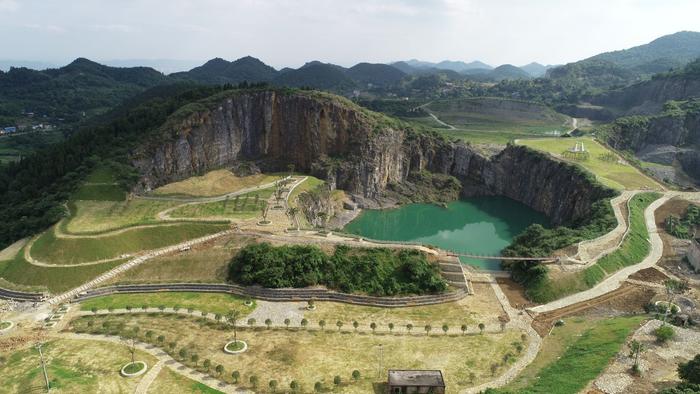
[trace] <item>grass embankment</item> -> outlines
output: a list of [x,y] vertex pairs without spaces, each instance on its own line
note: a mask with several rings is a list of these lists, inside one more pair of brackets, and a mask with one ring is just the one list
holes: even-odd
[[[126,346],[101,341],[60,339],[47,342],[42,348],[52,393],[133,393],[141,378],[126,379],[120,376],[120,368],[131,360],[131,356]],[[3,383],[0,387],[0,393],[14,393],[41,392],[45,390],[45,383],[38,351],[33,347],[10,354],[7,361],[0,364],[0,374]],[[134,359],[146,362],[150,369],[157,361],[153,356],[137,350]]]
[[235,176],[231,171],[222,169],[209,172],[202,176],[192,177],[182,181],[171,183],[155,189],[152,193],[159,196],[207,197],[218,196],[234,192],[251,187],[255,187],[274,182],[284,177],[279,175],[259,174],[242,177]]
[[250,218],[258,216],[267,199],[273,194],[275,188],[268,188],[255,191],[221,201],[202,203],[184,205],[170,212],[170,216],[174,218],[234,218],[241,219]]
[[626,339],[646,318],[642,316],[634,316],[598,320],[580,317],[567,319],[564,326],[554,328],[551,335],[545,338],[541,349],[534,361],[520,374],[516,380],[503,389],[489,391],[489,393],[515,393],[526,394],[545,393],[572,394],[580,392],[586,385],[602,372],[614,355],[620,350]]
[[[618,190],[635,190],[639,189],[660,190],[660,186],[631,165],[623,161],[613,152],[591,138],[549,138],[547,139],[527,139],[519,140],[518,143],[538,150],[550,153],[559,158],[582,166],[594,174],[605,185]],[[578,142],[582,142],[589,154],[587,159],[577,160],[565,157],[563,154],[573,147]]]
[[124,254],[131,254],[163,247],[180,243],[184,241],[197,238],[224,230],[228,226],[221,224],[196,224],[184,223],[182,224],[166,225],[148,228],[137,228],[124,231],[114,235],[98,237],[70,238],[59,238],[55,236],[54,229],[47,230],[36,240],[31,249],[32,257],[42,262],[50,264],[75,264],[119,257]]
[[163,368],[149,388],[148,392],[155,394],[183,393],[200,394],[223,394],[223,393],[210,387],[198,382],[178,374],[167,368]]
[[644,211],[651,203],[661,196],[656,193],[640,193],[632,198],[629,203],[630,215],[630,228],[629,232],[618,249],[600,259],[593,265],[581,271],[569,274],[563,273],[554,278],[550,277],[537,281],[526,291],[533,301],[544,303],[578,292],[590,289],[609,275],[624,267],[640,263],[650,252],[649,236],[644,217]]
[[101,232],[140,225],[163,223],[156,218],[158,213],[171,207],[178,206],[178,202],[134,199],[123,201],[69,201],[70,218],[61,224],[64,232],[75,234],[87,234]]
[[311,176],[307,176],[307,179],[296,187],[291,193],[288,198],[289,205],[296,207],[297,205],[297,197],[302,193],[308,191],[313,190],[325,183],[325,181],[315,177]]
[[[72,322],[72,329],[98,333],[104,331],[103,322],[108,321],[108,327],[118,327],[120,322],[125,323],[124,330],[129,331],[131,326],[139,326],[141,338],[147,330],[153,331],[154,337],[164,335],[164,344],[177,343],[172,353],[179,360],[179,350],[185,347],[187,355],[196,354],[200,357],[198,367],[202,371],[202,360],[210,359],[212,365],[223,364],[225,373],[219,378],[231,382],[231,371],[240,371],[240,385],[251,390],[249,378],[254,375],[259,379],[259,387],[266,387],[270,379],[277,379],[280,389],[287,389],[293,379],[301,384],[301,392],[312,392],[315,383],[320,381],[328,391],[341,391],[345,393],[362,393],[375,392],[376,384],[385,380],[385,372],[377,377],[377,363],[380,343],[383,349],[384,368],[407,369],[442,369],[448,386],[456,391],[487,381],[500,374],[520,357],[516,344],[526,348],[527,344],[521,341],[521,332],[508,330],[503,333],[478,335],[445,335],[435,326],[430,337],[423,333],[411,335],[379,335],[354,333],[350,323],[346,321],[340,333],[332,320],[323,332],[314,321],[307,330],[291,329],[250,329],[243,325],[239,327],[237,337],[247,342],[249,350],[233,357],[222,352],[223,345],[232,339],[231,329],[223,326],[219,330],[217,323],[193,317],[150,314],[113,316],[87,316]],[[353,370],[360,370],[361,378],[354,383],[350,376]],[[334,390],[333,379],[336,375],[342,378],[342,385]],[[87,321],[93,321],[92,328],[87,327]],[[490,365],[495,365],[493,374]],[[187,365],[195,366],[188,360]]]
[[24,258],[24,248],[12,260],[0,262],[0,277],[9,282],[2,285],[18,285],[17,290],[34,291],[48,290],[53,293],[57,293],[77,287],[102,273],[107,271],[125,262],[126,259],[106,263],[77,267],[48,267],[36,266],[28,263]]
[[182,292],[160,292],[158,293],[126,294],[118,294],[105,296],[94,298],[81,302],[81,310],[89,311],[95,308],[102,310],[106,310],[110,308],[121,309],[131,306],[136,310],[140,309],[144,305],[152,307],[164,306],[169,308],[177,306],[184,310],[191,308],[201,311],[218,314],[226,314],[232,310],[238,310],[244,316],[252,312],[256,306],[254,300],[252,306],[249,307],[244,305],[245,300],[241,297],[229,294]]

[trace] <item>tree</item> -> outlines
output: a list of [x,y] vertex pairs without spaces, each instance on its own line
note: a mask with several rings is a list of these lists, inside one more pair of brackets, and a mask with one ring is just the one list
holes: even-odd
[[669,340],[673,337],[675,333],[672,327],[665,325],[663,325],[655,330],[654,329],[654,334],[656,337],[658,342],[663,343],[664,343]]
[[336,375],[333,380],[334,384],[334,385],[338,386],[340,385],[342,381],[340,376]]
[[413,330],[413,324],[409,323],[407,325],[406,323],[406,328],[410,335],[412,328]]
[[164,335],[160,335],[157,337],[157,341],[162,347],[162,343],[163,344],[165,340],[165,336]]
[[338,321],[337,320],[336,325],[338,329],[338,331],[340,331],[344,323],[342,321]]
[[395,328],[394,323],[390,322],[389,324],[388,322],[388,327],[391,333],[392,331],[393,333],[394,326]]
[[500,366],[496,363],[492,363],[490,367],[490,369],[493,377],[496,373],[499,367]]
[[240,377],[240,372],[236,370],[234,370],[231,375],[234,384],[237,384]]
[[320,223],[320,227],[323,229],[325,229],[326,225],[326,221],[328,217],[328,214],[325,212],[319,212],[317,215],[317,217]]
[[114,307],[113,306],[109,306],[107,309],[108,309],[108,312],[112,313],[114,311]]
[[268,384],[272,392],[275,392],[278,384],[279,383],[275,380],[273,379],[269,381],[269,384]]
[[233,331],[234,335],[234,343],[238,342],[237,341],[237,321],[240,316],[241,312],[237,310],[233,309],[231,310],[230,310],[227,316],[227,321],[228,323],[231,327]]
[[98,308],[94,307],[91,308],[92,313],[96,315],[98,311]]
[[176,313],[181,309],[179,305],[175,305],[173,308],[174,312]]
[[326,324],[325,320],[320,320],[319,323],[318,323],[322,330],[324,330],[324,328]]
[[462,324],[461,326],[461,330],[463,334],[464,335],[465,335],[468,329],[468,326],[466,324]]
[[671,279],[666,279],[664,283],[668,297],[667,307],[664,312],[663,320],[663,325],[665,325],[667,320],[668,315],[672,308],[672,304],[675,296],[683,293],[687,291],[690,287],[687,281],[682,281]]
[[256,324],[256,319],[254,318],[249,318],[247,322],[248,325],[252,327],[253,326]]
[[250,383],[254,389],[257,388],[258,382],[259,380],[257,376],[255,375],[253,375],[249,377],[249,381]]
[[299,384],[296,380],[292,380],[290,383],[290,387],[292,391],[293,392],[297,392],[299,389]]
[[483,332],[485,328],[485,327],[484,323],[480,323],[479,322],[478,327],[480,331],[480,334],[483,334]]
[[289,176],[290,180],[293,175],[295,169],[295,165],[293,164],[288,164],[287,167],[289,174]]
[[308,324],[308,320],[304,318],[303,318],[300,323],[300,325],[305,329]]
[[323,386],[321,382],[319,381],[317,381],[314,385],[314,391],[317,392],[322,392],[323,390]]
[[359,322],[357,321],[352,321],[354,322],[352,324],[354,329],[356,332],[359,326]]
[[218,364],[217,366],[216,364],[215,370],[217,374],[219,377],[223,374],[224,370],[224,366],[220,364]]
[[145,336],[149,342],[151,341],[154,334],[154,332],[150,330],[148,330],[145,334]]
[[449,326],[447,324],[443,324],[442,327],[442,329],[445,335],[446,335],[449,329]]
[[144,311],[142,312],[146,312],[148,308],[148,305],[145,304],[141,306],[141,309]]
[[685,363],[680,363],[678,366],[678,372],[679,376],[683,381],[695,384],[700,384],[700,354],[697,354],[693,359]]
[[267,329],[270,329],[272,324],[272,320],[269,318],[267,318],[264,323],[267,327]]
[[289,318],[285,318],[283,322],[288,329],[291,322]]
[[165,309],[166,308],[165,305],[159,305],[158,308],[162,313]]
[[638,341],[634,340],[629,343],[630,352],[629,356],[630,358],[634,358],[634,361],[633,370],[637,371],[639,367],[638,360],[640,353],[644,351],[644,345]]
[[123,335],[122,340],[125,344],[131,356],[131,363],[133,364],[135,361],[135,355],[137,339],[135,336],[124,336]]
[[359,370],[353,370],[352,373],[352,379],[356,381],[360,379],[361,375]]
[[189,315],[193,314],[191,313],[194,312],[194,308],[190,307],[191,308],[187,308],[187,314]]
[[370,327],[373,333],[374,333],[377,327],[377,324],[374,322],[373,321],[370,325]]
[[473,383],[476,378],[476,374],[474,372],[470,372],[469,375],[469,382],[472,383]]
[[197,364],[199,360],[199,357],[196,353],[191,355],[191,360],[195,365],[195,369],[197,366]]
[[172,352],[175,348],[177,345],[177,343],[175,342],[169,342],[168,345],[169,350]]
[[180,359],[182,360],[186,359],[187,355],[187,350],[185,348],[181,348],[179,352]]
[[290,219],[292,223],[295,227],[298,232],[300,228],[299,222],[297,217],[299,210],[297,207],[289,207],[287,210],[287,214]]
[[209,372],[211,365],[211,360],[207,358],[208,359],[205,359],[203,363],[203,367],[205,368],[207,372]]
[[202,317],[206,317],[208,316],[208,312],[205,311],[201,311],[200,313]]
[[217,313],[216,315],[215,313],[215,319],[217,322],[221,321],[222,317],[222,315]]
[[269,213],[269,208],[267,204],[263,204],[263,205],[261,208],[261,215],[262,219],[261,223],[268,223],[267,219],[268,211]]
[[425,325],[424,329],[426,333],[426,335],[430,335],[429,334],[432,329],[431,325]]
[[126,305],[125,309],[129,312],[131,312],[133,308],[132,307],[131,305]]

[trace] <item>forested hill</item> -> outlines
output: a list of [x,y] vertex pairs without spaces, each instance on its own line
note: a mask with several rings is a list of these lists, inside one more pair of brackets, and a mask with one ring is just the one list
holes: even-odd
[[162,124],[170,114],[185,104],[208,96],[221,89],[217,87],[193,87],[189,84],[157,87],[131,99],[127,103],[94,121],[92,126],[85,126],[60,143],[38,151],[20,161],[0,168],[0,218],[0,249],[18,239],[32,235],[58,221],[64,214],[63,203],[78,184],[94,166],[100,163],[112,166],[119,175],[121,183],[126,187],[135,180],[132,168],[120,163],[126,163],[129,150]]
[[666,72],[672,69],[681,68],[686,64],[700,56],[700,33],[684,31],[661,37],[649,43],[624,50],[603,53],[583,60],[550,69],[547,73],[548,77],[557,80],[579,81],[584,87],[597,88],[606,88],[625,85],[657,73]]
[[148,88],[165,82],[167,78],[161,73],[153,69],[145,67],[121,68],[105,66],[80,57],[64,67],[39,71],[25,68],[13,68],[6,72],[0,72],[0,117],[11,118],[19,117],[25,111],[52,118],[60,118],[67,122],[73,122],[89,116],[109,110],[128,98],[132,97]]

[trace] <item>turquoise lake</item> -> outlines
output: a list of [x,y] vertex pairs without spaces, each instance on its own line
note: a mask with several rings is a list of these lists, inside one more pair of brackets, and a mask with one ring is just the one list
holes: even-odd
[[[407,241],[434,245],[444,249],[480,255],[498,256],[502,250],[511,243],[513,238],[523,231],[529,224],[537,223],[547,226],[549,221],[545,215],[509,198],[492,196],[470,198],[452,202],[444,207],[432,204],[407,204],[395,209],[375,210],[365,210],[344,228],[346,232],[372,239],[392,241]],[[465,258],[461,258],[462,262],[482,269],[499,270],[501,261]]]

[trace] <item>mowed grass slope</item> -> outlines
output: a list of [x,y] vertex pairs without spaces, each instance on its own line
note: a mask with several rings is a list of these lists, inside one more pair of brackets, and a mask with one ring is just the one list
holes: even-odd
[[274,192],[274,188],[266,188],[230,198],[222,201],[203,203],[187,204],[175,209],[169,213],[172,218],[234,218],[238,219],[249,218],[259,215],[262,208],[266,203],[266,201]]
[[100,310],[105,310],[111,308],[118,309],[122,309],[128,306],[138,309],[145,305],[152,308],[162,306],[169,307],[179,307],[184,310],[190,308],[211,313],[224,315],[233,310],[237,310],[244,316],[252,312],[256,307],[255,302],[249,307],[244,305],[245,300],[241,297],[229,294],[182,292],[159,292],[157,293],[129,294],[118,294],[105,296],[94,298],[81,302],[81,310],[89,311],[93,308]]
[[[129,379],[121,377],[119,372],[122,366],[131,361],[131,356],[126,346],[112,343],[84,340],[59,339],[47,342],[42,349],[51,386],[51,393],[62,394],[91,393],[133,393],[141,377]],[[2,383],[0,393],[22,393],[45,392],[46,388],[38,351],[33,346],[7,356],[7,361],[0,364],[0,373]],[[145,361],[150,369],[156,362],[156,358],[137,349],[134,359]]]
[[[622,347],[628,336],[646,319],[640,315],[631,317],[620,317],[589,322],[587,318],[577,318],[567,319],[567,324],[562,327],[555,327],[551,336],[546,337],[542,348],[533,363],[528,366],[513,383],[500,390],[494,390],[492,394],[507,393],[532,394],[548,394],[552,393],[565,394],[574,394],[579,392],[602,372],[609,362]],[[573,327],[567,327],[569,321],[574,321]]]
[[128,229],[108,236],[71,238],[60,238],[56,236],[54,228],[48,230],[36,239],[30,251],[33,258],[48,264],[75,264],[119,257],[124,254],[131,254],[172,245],[218,232],[228,228],[223,224],[182,223],[182,224],[165,225],[153,227]]
[[222,392],[214,389],[201,383],[178,374],[167,368],[163,368],[154,381],[149,387],[148,392],[150,394],[170,394],[177,393],[200,394],[223,394]]
[[238,177],[228,170],[223,169],[209,172],[202,176],[189,178],[179,182],[175,182],[158,188],[151,192],[155,195],[170,196],[207,197],[223,195],[247,188],[254,187],[277,181],[284,177],[280,175],[259,174],[243,177]]
[[583,270],[572,273],[563,273],[540,282],[526,291],[533,300],[543,303],[547,302],[578,292],[590,289],[606,277],[624,267],[640,263],[649,253],[649,242],[648,233],[644,217],[644,210],[654,201],[661,196],[657,193],[639,193],[629,201],[630,211],[630,231],[618,249],[600,259],[593,265]]
[[63,225],[63,231],[75,234],[100,232],[132,226],[158,223],[157,214],[164,210],[178,205],[180,203],[169,201],[163,201],[135,199],[124,201],[72,201],[68,203],[72,215]]
[[[645,189],[652,190],[660,190],[660,186],[654,181],[627,163],[618,161],[612,162],[601,159],[603,155],[616,154],[591,138],[549,138],[545,139],[524,139],[518,140],[518,144],[549,153],[561,159],[580,165],[595,175],[604,184],[619,191],[624,189],[631,190]],[[589,158],[585,160],[572,160],[564,157],[563,153],[573,147],[578,142],[582,142],[589,153]]]
[[16,287],[20,290],[31,291],[40,291],[47,290],[53,293],[57,293],[69,290],[76,287],[113,268],[125,262],[125,259],[99,264],[76,267],[45,267],[33,265],[27,262],[24,258],[24,248],[12,260],[0,262],[0,277],[9,283],[3,282],[3,286]]

